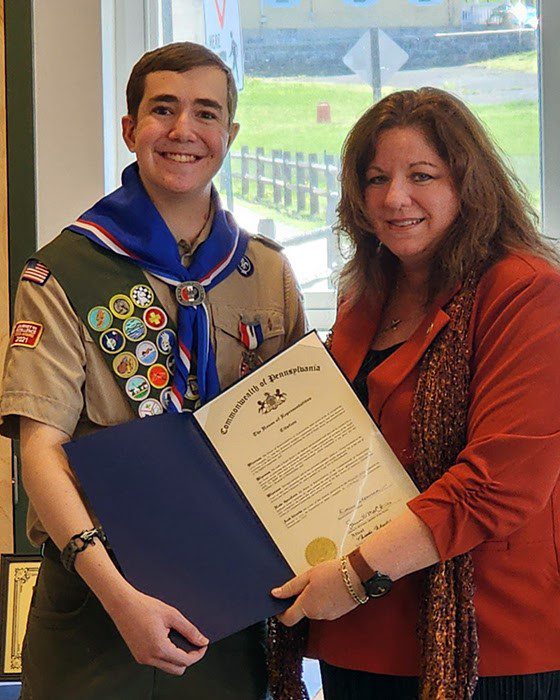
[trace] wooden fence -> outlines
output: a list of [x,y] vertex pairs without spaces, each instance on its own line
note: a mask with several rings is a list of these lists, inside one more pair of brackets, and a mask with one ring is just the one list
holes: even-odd
[[232,162],[231,175],[234,184],[239,183],[241,198],[270,204],[300,214],[307,214],[314,218],[322,218],[328,225],[334,221],[336,207],[340,194],[338,178],[340,163],[338,157],[324,153],[320,156],[316,154],[292,153],[288,151],[272,150],[270,155],[266,154],[264,148],[258,147],[253,154],[247,146],[243,146],[240,152],[231,154]]

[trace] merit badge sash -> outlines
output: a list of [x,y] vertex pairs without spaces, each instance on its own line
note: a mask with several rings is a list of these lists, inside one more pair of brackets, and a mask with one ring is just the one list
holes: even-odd
[[[76,312],[83,321],[134,412],[141,417],[161,414],[169,406],[174,368],[174,349],[176,345],[176,329],[141,269],[127,260],[114,255],[73,232],[65,230],[57,238],[36,254],[48,271],[53,273],[64,290]],[[19,344],[32,345],[29,340],[18,340]]]
[[[217,395],[220,387],[213,349],[210,342],[209,319],[205,303],[206,293],[236,269],[244,255],[249,237],[247,233],[239,229],[232,216],[221,208],[217,192],[212,191],[215,212],[212,229],[208,237],[197,249],[188,268],[182,265],[177,244],[165,222],[148,196],[139,177],[137,164],[132,164],[123,171],[121,187],[101,200],[79,218],[69,229],[86,237],[97,245],[147,271],[175,288],[178,305],[178,317],[177,340],[173,352],[175,368],[169,406],[169,411],[180,412],[185,408],[185,397],[192,384],[191,368],[193,353],[196,353],[196,375],[198,394],[202,403]],[[108,339],[119,343],[123,341],[118,337]]]

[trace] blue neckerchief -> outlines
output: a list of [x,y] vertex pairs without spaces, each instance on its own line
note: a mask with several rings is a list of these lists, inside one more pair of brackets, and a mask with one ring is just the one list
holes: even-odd
[[[249,236],[237,226],[232,216],[221,208],[217,193],[212,190],[215,212],[211,232],[206,240],[198,246],[187,269],[182,265],[177,243],[166,224],[146,192],[139,176],[138,167],[135,162],[124,169],[122,176],[122,186],[98,202],[68,228],[85,236],[97,244],[128,259],[160,279],[175,287],[183,282],[198,281],[207,292],[229,275],[237,266],[246,250]],[[197,379],[200,399],[204,403],[218,394],[220,389],[214,353],[210,341],[208,313],[204,303],[197,306],[178,306],[178,343],[174,349],[175,363],[172,391],[168,411],[181,412],[191,364],[192,351],[196,350]]]

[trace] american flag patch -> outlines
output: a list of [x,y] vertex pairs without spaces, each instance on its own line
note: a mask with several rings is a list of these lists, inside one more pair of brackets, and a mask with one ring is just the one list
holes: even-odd
[[51,273],[47,267],[38,260],[30,260],[24,270],[21,279],[33,282],[42,286],[48,279]]

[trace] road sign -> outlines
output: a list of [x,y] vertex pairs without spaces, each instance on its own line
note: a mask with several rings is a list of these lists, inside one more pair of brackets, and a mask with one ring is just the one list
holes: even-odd
[[244,59],[238,0],[204,0],[205,38],[205,45],[219,55],[232,71],[238,90],[242,90],[244,82]]
[[359,39],[343,58],[344,64],[360,77],[364,82],[372,86],[376,100],[381,98],[381,85],[387,82],[389,78],[403,66],[409,58],[408,54],[383,31],[377,28],[372,28],[362,35]]

